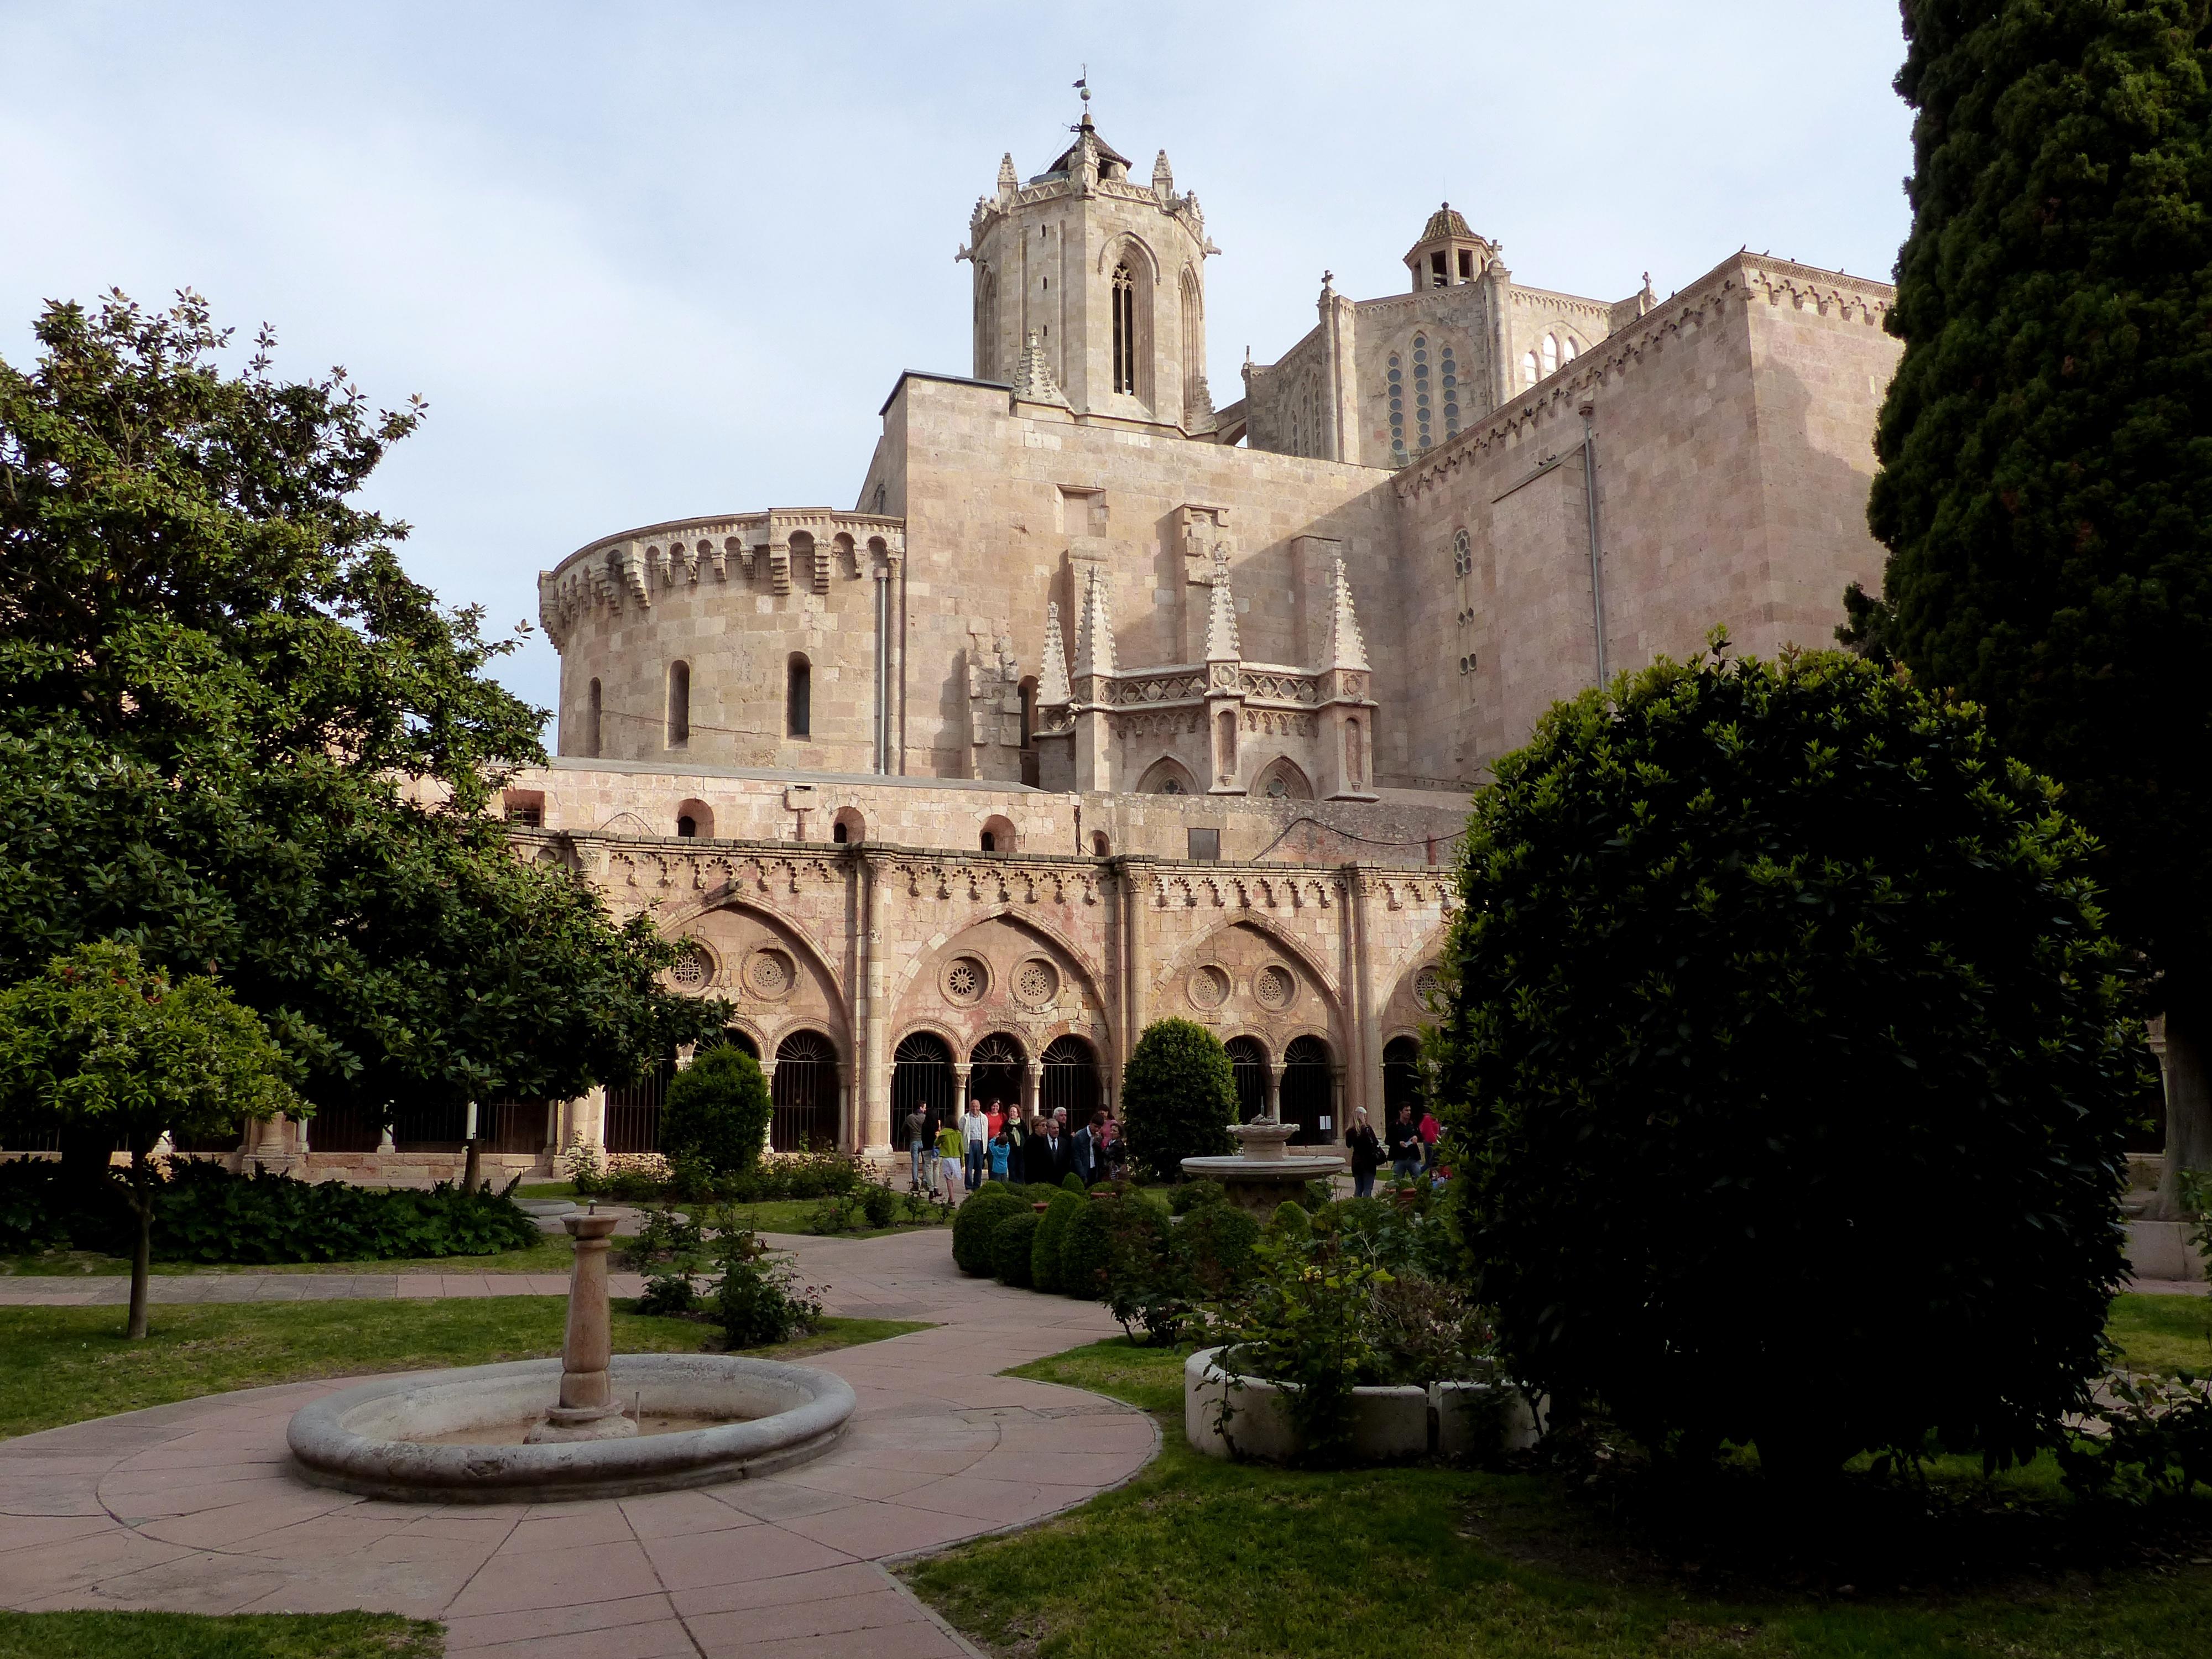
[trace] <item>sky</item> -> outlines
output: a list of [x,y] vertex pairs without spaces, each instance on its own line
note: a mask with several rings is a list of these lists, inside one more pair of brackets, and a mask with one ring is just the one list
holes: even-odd
[[0,0],[0,358],[27,367],[41,304],[120,289],[149,304],[191,287],[237,332],[240,368],[257,325],[276,330],[277,372],[303,380],[341,364],[380,408],[426,398],[430,416],[370,481],[366,501],[410,523],[405,562],[448,603],[482,605],[495,633],[534,624],[498,675],[536,705],[556,702],[558,659],[535,626],[536,574],[596,538],[673,517],[854,503],[887,395],[902,368],[969,373],[969,268],[952,258],[1005,151],[1028,178],[1064,148],[1086,70],[1097,129],[1146,176],[1163,147],[1223,252],[1207,268],[1209,378],[1218,404],[1235,399],[1244,353],[1271,362],[1311,326],[1322,270],[1356,299],[1402,290],[1402,256],[1440,200],[1449,199],[1525,283],[1607,298],[1681,288],[1741,246],[1881,279],[1908,226],[1909,115],[1890,85],[1903,50],[1893,2],[1650,3],[1263,4],[629,4],[137,5]]

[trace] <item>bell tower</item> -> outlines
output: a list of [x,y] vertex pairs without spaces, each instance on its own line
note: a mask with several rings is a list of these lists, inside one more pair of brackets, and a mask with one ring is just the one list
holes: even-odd
[[1166,428],[1187,436],[1212,436],[1215,420],[1205,370],[1205,259],[1214,252],[1194,194],[1177,194],[1165,151],[1158,153],[1146,182],[1132,176],[1132,163],[1103,138],[1091,119],[1089,88],[1079,82],[1085,103],[1071,143],[1042,173],[1021,180],[1010,154],[1001,160],[994,193],[977,199],[967,242],[955,256],[973,264],[974,375],[981,380],[1014,383],[1031,341],[1075,418]]

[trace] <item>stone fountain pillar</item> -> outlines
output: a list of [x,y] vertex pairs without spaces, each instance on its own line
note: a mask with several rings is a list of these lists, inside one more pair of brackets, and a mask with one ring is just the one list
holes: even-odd
[[1267,1109],[1250,1123],[1230,1126],[1228,1131],[1241,1147],[1235,1156],[1188,1158],[1182,1161],[1186,1178],[1208,1178],[1219,1182],[1231,1202],[1263,1217],[1301,1191],[1308,1181],[1331,1177],[1346,1167],[1343,1158],[1330,1150],[1290,1152],[1288,1145],[1300,1126],[1280,1121],[1279,1085],[1271,1075]]
[[558,1402],[525,1437],[526,1443],[580,1442],[635,1437],[639,1426],[612,1397],[609,1378],[611,1346],[608,1253],[617,1217],[593,1212],[562,1217],[563,1225],[575,1243]]

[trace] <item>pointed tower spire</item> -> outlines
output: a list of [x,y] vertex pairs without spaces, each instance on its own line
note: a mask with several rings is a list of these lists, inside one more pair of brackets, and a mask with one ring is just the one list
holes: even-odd
[[1156,196],[1164,203],[1171,198],[1174,193],[1174,183],[1171,167],[1164,148],[1158,152],[1152,174],[1152,188]]
[[1002,203],[1011,198],[1018,188],[1018,177],[1011,153],[1004,153],[998,173],[996,185],[997,197]]
[[[1077,682],[1111,675],[1115,669],[1115,647],[1109,611],[1107,587],[1102,566],[1092,565],[1078,622],[1073,676]],[[1086,688],[1086,698],[1093,694]]]
[[1070,408],[1069,403],[1053,374],[1038,330],[1030,330],[1016,368],[1012,381],[1012,396],[1018,400]]
[[1067,661],[1056,602],[1048,602],[1042,664],[1036,695],[1038,707],[1063,706],[1072,701]]
[[1357,618],[1343,559],[1340,556],[1334,561],[1332,574],[1332,601],[1328,628],[1329,658],[1323,669],[1368,672],[1370,665]]
[[1217,544],[1213,552],[1212,583],[1208,617],[1206,659],[1209,663],[1241,660],[1241,653],[1225,548]]

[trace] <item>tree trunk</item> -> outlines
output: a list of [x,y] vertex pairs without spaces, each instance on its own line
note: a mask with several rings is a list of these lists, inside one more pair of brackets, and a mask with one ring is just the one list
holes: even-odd
[[2154,1211],[2159,1218],[2172,1220],[2185,1219],[2181,1180],[2183,1171],[2212,1171],[2212,999],[2194,985],[2178,988],[2165,1014],[2166,1121],[2165,1165]]
[[132,1148],[130,1181],[131,1200],[137,1224],[132,1260],[131,1288],[126,1339],[141,1340],[148,1335],[148,1301],[150,1270],[150,1226],[152,1208],[148,1149],[135,1144]]
[[465,1191],[472,1192],[477,1191],[481,1181],[481,1165],[479,1141],[472,1137],[466,1141],[464,1174],[461,1185]]

